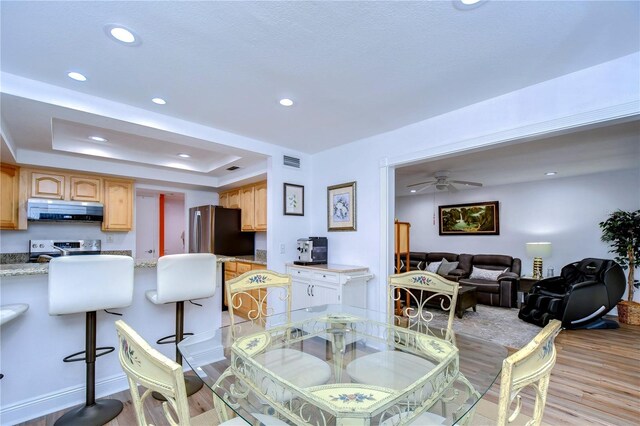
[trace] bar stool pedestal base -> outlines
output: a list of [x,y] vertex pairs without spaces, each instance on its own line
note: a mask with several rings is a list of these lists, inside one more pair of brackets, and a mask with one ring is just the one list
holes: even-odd
[[123,409],[123,405],[121,401],[113,399],[104,399],[96,401],[93,405],[86,405],[72,410],[66,413],[55,422],[55,426],[101,426],[116,418]]

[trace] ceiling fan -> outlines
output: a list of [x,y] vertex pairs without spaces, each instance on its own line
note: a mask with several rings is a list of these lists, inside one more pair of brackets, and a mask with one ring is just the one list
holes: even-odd
[[407,188],[412,188],[421,187],[414,191],[418,193],[423,191],[432,186],[435,186],[436,190],[441,191],[447,190],[454,193],[458,191],[454,184],[469,186],[483,187],[483,183],[469,181],[451,180],[448,179],[449,172],[445,171],[441,171],[434,174],[434,179],[429,181],[421,182],[413,184],[407,186]]

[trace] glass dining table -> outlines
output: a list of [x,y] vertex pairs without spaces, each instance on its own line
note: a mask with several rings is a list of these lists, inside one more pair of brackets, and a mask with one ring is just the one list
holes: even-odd
[[[472,419],[476,404],[492,385],[500,373],[503,360],[508,356],[507,349],[503,346],[462,334],[444,331],[424,324],[411,324],[395,319],[384,313],[343,305],[323,305],[270,316],[262,321],[248,321],[190,336],[179,343],[178,348],[191,368],[215,394],[214,404],[222,420],[237,416],[252,424],[268,423],[264,416],[278,419],[278,424],[330,426],[358,425],[451,424],[468,424]],[[297,355],[301,358],[312,356],[324,361],[332,372],[325,382],[314,386],[299,386],[295,377],[282,373]],[[313,375],[318,373],[311,368],[300,375]],[[283,363],[274,369],[274,361]]]

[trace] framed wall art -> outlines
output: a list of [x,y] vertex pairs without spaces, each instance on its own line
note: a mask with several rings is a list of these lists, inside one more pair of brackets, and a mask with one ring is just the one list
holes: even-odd
[[284,183],[283,200],[283,209],[284,215],[304,216],[304,186],[287,183]]
[[328,198],[327,205],[328,231],[356,231],[356,181],[327,187],[327,196]]
[[439,235],[499,235],[499,205],[498,201],[490,201],[474,203],[439,206]]

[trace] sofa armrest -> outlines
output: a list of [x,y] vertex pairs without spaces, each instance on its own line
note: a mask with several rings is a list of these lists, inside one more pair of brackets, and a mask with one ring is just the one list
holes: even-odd
[[507,280],[517,280],[521,277],[519,275],[513,272],[504,272],[498,276],[497,281]]
[[517,306],[517,289],[518,277],[507,277],[503,279],[498,281],[499,286],[500,300],[500,306],[509,308]]

